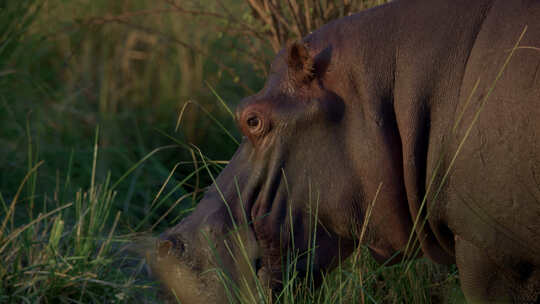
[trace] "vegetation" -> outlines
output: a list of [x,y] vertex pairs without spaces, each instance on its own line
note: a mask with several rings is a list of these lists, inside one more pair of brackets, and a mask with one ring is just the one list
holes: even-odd
[[[262,86],[269,61],[280,47],[330,20],[385,1],[245,0],[196,1],[102,0],[6,0],[0,6],[0,259],[0,303],[82,303],[137,302],[160,303],[159,286],[148,274],[142,257],[132,250],[134,241],[150,234],[155,235],[178,222],[191,211],[211,180],[207,172],[218,173],[237,147],[239,137],[229,112],[242,97],[256,91]],[[295,279],[294,257],[287,267],[289,280],[278,301],[285,303],[422,303],[455,302],[461,300],[455,268],[437,266],[424,259],[409,264],[387,267],[377,266],[361,247],[355,255],[326,278],[320,289],[306,288],[311,282]]]

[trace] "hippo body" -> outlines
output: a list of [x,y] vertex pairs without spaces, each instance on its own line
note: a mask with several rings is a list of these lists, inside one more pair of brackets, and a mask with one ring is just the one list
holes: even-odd
[[[305,261],[299,261],[300,272],[311,266],[315,272],[331,269],[337,256],[344,258],[352,252],[359,241],[366,213],[370,214],[364,241],[377,261],[399,262],[400,258],[423,255],[438,263],[457,264],[464,293],[470,302],[540,302],[540,1],[470,0],[398,0],[367,11],[331,22],[280,52],[272,65],[265,87],[258,93],[243,100],[236,110],[237,125],[245,136],[241,146],[192,214],[163,235],[158,250],[157,273],[175,272],[161,276],[179,297],[189,299],[194,292],[202,302],[220,303],[228,294],[217,274],[198,275],[219,264],[231,280],[246,290],[255,288],[254,275],[274,289],[279,287],[284,249],[293,247],[300,251],[310,249],[310,240],[316,235],[316,254],[310,265]],[[180,286],[183,277],[198,277],[191,291]],[[173,255],[176,266],[162,262]]]

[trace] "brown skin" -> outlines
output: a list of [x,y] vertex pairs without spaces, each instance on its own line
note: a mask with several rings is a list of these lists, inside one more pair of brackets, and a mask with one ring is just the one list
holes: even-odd
[[[479,107],[526,23],[529,27],[520,45],[540,48],[540,1],[519,2],[498,0],[399,1],[330,23],[277,55],[265,87],[257,94],[242,101],[237,110],[237,123],[245,138],[239,149],[194,212],[181,223],[164,234],[158,248],[155,269],[180,298],[192,303],[200,295],[206,303],[221,303],[232,285],[238,285],[240,297],[253,301],[255,275],[263,280],[263,288],[279,289],[282,275],[281,264],[287,251],[307,251],[315,234],[317,247],[312,266],[301,258],[298,267],[301,273],[312,268],[315,274],[332,268],[338,260],[348,256],[358,240],[366,212],[381,185],[364,240],[378,261],[398,262],[411,233],[420,241],[420,253],[439,263],[457,263],[464,293],[470,302],[540,301],[540,50],[517,49],[484,107]],[[224,289],[216,273],[206,271],[220,266],[234,282]],[[412,227],[418,217],[422,223],[428,212],[427,224]],[[475,82],[480,78],[481,82],[467,104]],[[457,148],[467,137],[456,160],[452,162]],[[425,196],[427,208],[420,209]],[[479,119],[472,123],[479,110]]]

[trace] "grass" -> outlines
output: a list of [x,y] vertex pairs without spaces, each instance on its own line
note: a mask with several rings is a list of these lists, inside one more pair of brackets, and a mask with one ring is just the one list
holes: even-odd
[[[26,220],[16,219],[16,209],[28,204],[28,199],[20,200],[18,195],[7,205],[3,198],[2,203],[5,212],[2,218],[2,229],[0,233],[0,256],[3,262],[0,268],[0,302],[11,303],[34,303],[91,302],[98,303],[128,300],[134,287],[145,288],[135,276],[137,272],[130,274],[123,271],[121,267],[111,267],[111,265],[126,265],[130,262],[128,257],[117,254],[122,251],[116,250],[129,239],[116,235],[116,229],[121,215],[120,211],[112,215],[112,203],[117,195],[110,187],[110,179],[106,179],[103,184],[96,184],[94,180],[91,187],[86,190],[78,189],[72,202],[58,199],[59,193],[54,191],[51,197],[44,197],[42,202],[38,202],[41,206],[28,211]],[[19,190],[37,176],[42,161],[33,167],[21,183]],[[51,204],[58,207],[48,209]],[[114,219],[110,226],[110,218]]]

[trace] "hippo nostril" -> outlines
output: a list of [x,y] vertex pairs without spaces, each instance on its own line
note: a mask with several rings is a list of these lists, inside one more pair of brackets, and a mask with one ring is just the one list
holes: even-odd
[[171,241],[167,240],[158,240],[157,245],[157,253],[158,257],[162,258],[166,257],[169,253],[172,247],[173,247],[173,243]]
[[171,236],[167,237],[162,237],[157,241],[156,248],[158,257],[163,258],[174,253],[174,255],[178,256],[182,255],[185,251],[185,245],[184,241],[176,236]]

